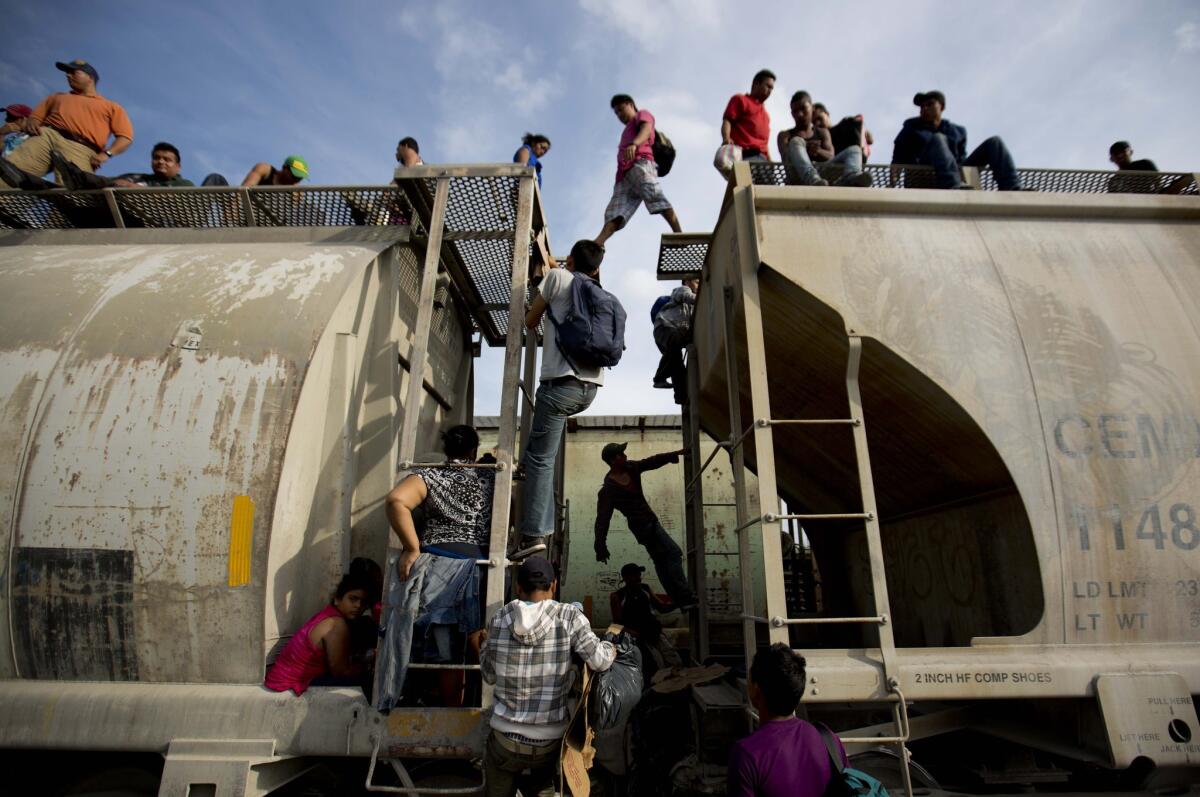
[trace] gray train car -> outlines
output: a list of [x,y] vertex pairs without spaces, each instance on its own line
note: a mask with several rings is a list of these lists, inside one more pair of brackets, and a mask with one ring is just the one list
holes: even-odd
[[439,430],[472,419],[473,361],[481,342],[508,346],[511,363],[496,492],[507,524],[522,329],[506,325],[512,301],[523,302],[530,250],[547,245],[532,169],[479,166],[416,170],[401,187],[123,190],[44,194],[0,193],[0,286],[0,746],[11,763],[28,767],[29,793],[90,793],[111,788],[139,794],[266,794],[327,759],[351,757],[373,762],[417,756],[470,758],[481,751],[482,709],[375,712],[359,689],[318,688],[298,697],[261,687],[268,660],[322,606],[354,556],[386,561],[390,533],[382,502],[402,465],[440,451]]
[[[786,187],[778,164],[739,165],[712,236],[664,236],[659,278],[702,273],[691,366],[697,383],[691,412],[758,481],[739,497],[739,533],[762,541],[763,566],[767,585],[767,616],[744,615],[746,651],[766,641],[789,643],[809,660],[808,709],[866,747],[874,741],[907,743],[916,760],[958,787],[979,790],[1135,787],[1167,780],[1200,781],[1200,730],[1193,700],[1200,688],[1200,202],[1193,175],[1152,176],[1158,183],[1144,193],[1106,194],[1103,174],[1026,171],[1036,193]],[[790,520],[801,524],[818,571],[821,609],[789,617],[778,560],[780,535]],[[898,175],[875,166],[876,185],[895,184]]]

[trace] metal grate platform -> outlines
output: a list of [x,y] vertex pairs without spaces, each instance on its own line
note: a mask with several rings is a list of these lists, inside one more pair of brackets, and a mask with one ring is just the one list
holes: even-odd
[[[1188,195],[1200,194],[1195,175],[1188,173],[1038,169],[1017,169],[1024,187],[1035,191],[1066,193],[1138,193]],[[872,178],[872,188],[937,188],[933,167],[908,165],[894,167],[889,164],[867,164],[864,169]],[[760,162],[748,163],[755,185],[788,185],[787,173],[783,162]],[[998,190],[992,170],[980,170],[981,190]]]
[[[443,266],[449,270],[464,294],[477,324],[490,345],[503,345],[507,331],[520,181],[533,173],[528,168],[506,165],[418,167],[397,172],[399,186],[121,188],[76,192],[57,190],[34,192],[0,189],[0,229],[26,230],[120,228],[216,229],[262,227],[409,226],[417,243],[427,240],[437,182],[440,177],[450,177],[443,240]],[[531,264],[538,265],[549,256],[543,212],[535,185],[532,229],[522,232],[529,237]]]
[[383,226],[405,223],[411,211],[403,192],[394,186],[269,187],[121,188],[76,192],[58,190],[31,192],[0,190],[0,228],[17,229],[128,228],[192,228]]
[[690,275],[699,275],[702,271],[711,238],[709,234],[670,233],[662,235],[657,272],[659,279],[682,279]]

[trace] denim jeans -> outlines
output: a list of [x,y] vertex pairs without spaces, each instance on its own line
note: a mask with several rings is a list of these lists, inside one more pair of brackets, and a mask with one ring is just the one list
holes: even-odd
[[526,477],[523,489],[523,508],[520,530],[523,537],[543,537],[551,535],[555,529],[554,484],[555,463],[567,418],[588,409],[596,395],[598,385],[574,379],[570,379],[558,384],[543,382],[537,390],[530,434],[521,458]]
[[[970,153],[961,165],[976,167],[991,167],[999,190],[1019,190],[1021,186],[1014,162],[1007,148],[1000,137],[994,136],[984,141]],[[950,150],[946,137],[940,133],[933,133],[918,161],[933,166],[937,172],[937,183],[940,188],[959,188],[962,184],[959,166]]]
[[690,340],[689,332],[664,325],[655,325],[653,334],[653,338],[662,355],[655,378],[670,378],[672,382],[675,402],[681,405],[686,402],[688,380],[686,367],[683,358],[683,353]]
[[783,157],[785,166],[789,175],[789,181],[807,185],[813,185],[821,175],[823,168],[832,164],[837,164],[843,167],[840,180],[855,175],[863,171],[862,160],[862,149],[857,145],[853,145],[841,151],[830,160],[814,164],[807,151],[805,141],[798,136],[790,139]]
[[[538,748],[536,753],[517,753],[505,748],[494,738],[498,731],[489,732],[485,748],[484,765],[486,776],[486,797],[514,797],[519,787],[522,795],[532,797],[553,797],[556,790],[561,743],[552,743]],[[526,770],[530,770],[528,775],[521,774]]]
[[696,602],[696,597],[687,580],[682,561],[682,551],[659,522],[655,520],[652,527],[644,527],[640,529],[631,528],[635,538],[647,551],[652,559],[657,577],[676,606],[690,604]]

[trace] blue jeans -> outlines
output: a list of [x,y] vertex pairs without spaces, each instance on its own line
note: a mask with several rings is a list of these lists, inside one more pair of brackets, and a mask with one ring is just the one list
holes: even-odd
[[[990,167],[1000,190],[1019,190],[1021,185],[1012,156],[1000,137],[994,136],[987,139],[972,151],[961,164],[978,168]],[[959,188],[962,184],[959,167],[944,135],[940,133],[933,133],[918,161],[933,166],[937,172],[937,183],[940,188]]]
[[863,171],[862,158],[862,149],[857,145],[850,146],[835,155],[832,159],[814,164],[809,156],[804,140],[798,136],[790,139],[783,155],[783,160],[789,175],[789,181],[811,186],[823,175],[819,174],[824,167],[836,163],[844,168],[839,179],[844,180]]
[[523,492],[523,510],[520,527],[521,535],[527,537],[543,537],[551,535],[555,530],[554,483],[555,463],[567,418],[586,410],[594,400],[598,385],[574,379],[569,379],[557,384],[543,382],[537,390],[530,434],[521,458],[526,477]]
[[656,519],[653,526],[639,529],[630,528],[635,538],[648,552],[653,562],[656,575],[676,606],[695,603],[696,597],[688,583],[682,560],[682,550]]

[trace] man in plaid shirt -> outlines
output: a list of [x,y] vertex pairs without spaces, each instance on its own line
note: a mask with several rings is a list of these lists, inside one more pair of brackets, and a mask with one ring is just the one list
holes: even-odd
[[[571,654],[575,653],[595,671],[608,670],[616,656],[615,647],[597,638],[579,607],[552,600],[557,586],[554,568],[545,558],[534,556],[525,560],[517,570],[517,599],[508,604],[492,619],[480,658],[483,679],[495,686],[495,701],[485,758],[488,797],[513,797],[519,785],[523,795],[553,795],[560,743],[568,725],[570,712],[567,697],[576,677]],[[525,770],[531,771],[527,779],[518,779]]]

